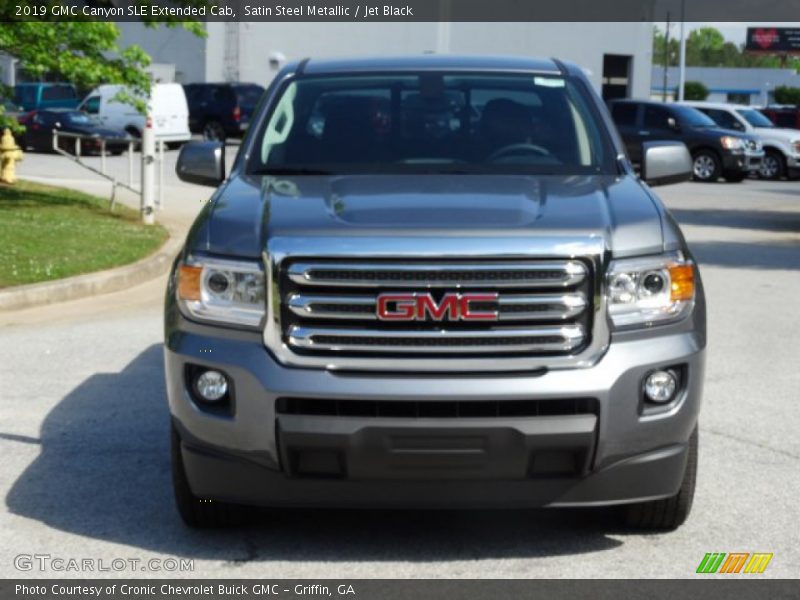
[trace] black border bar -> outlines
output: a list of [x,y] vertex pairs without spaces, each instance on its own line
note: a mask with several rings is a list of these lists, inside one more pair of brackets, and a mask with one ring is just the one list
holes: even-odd
[[[800,0],[463,0],[191,0],[185,3],[174,3],[169,0],[3,0],[6,5],[1,13],[5,21],[75,21],[91,19],[109,21],[167,20],[169,14],[174,19],[229,22],[437,22],[515,22],[666,21],[668,12],[672,21],[703,22],[782,22],[800,20]],[[164,12],[172,9],[185,12]]]
[[[675,600],[698,598],[705,600],[793,600],[797,598],[798,581],[766,579],[761,575],[706,575],[699,579],[667,580],[462,580],[419,580],[377,579],[363,580],[329,579],[303,580],[270,579],[267,574],[261,579],[123,579],[94,579],[0,580],[0,600],[20,600],[26,598],[40,600],[169,600],[237,600],[258,598],[268,600],[427,600],[462,600],[503,599],[550,600],[567,599],[618,600],[622,599]],[[141,594],[122,593],[126,586],[140,588]],[[165,585],[185,591],[164,594]],[[23,594],[18,586],[39,590]]]

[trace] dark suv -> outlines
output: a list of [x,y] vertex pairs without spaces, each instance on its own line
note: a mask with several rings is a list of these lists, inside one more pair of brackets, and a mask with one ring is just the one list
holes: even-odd
[[264,87],[250,83],[196,83],[184,85],[185,92],[189,108],[189,125],[192,133],[201,133],[206,140],[224,141],[228,137],[241,137],[246,130],[252,113],[264,91]]
[[695,180],[707,182],[717,181],[721,175],[728,181],[739,182],[752,172],[757,172],[761,165],[764,153],[760,140],[756,137],[721,128],[710,118],[694,108],[675,104],[648,101],[618,100],[610,103],[613,119],[623,139],[631,161],[635,164],[641,163],[642,143],[647,141],[662,140],[682,141],[689,148],[693,161],[693,176]]

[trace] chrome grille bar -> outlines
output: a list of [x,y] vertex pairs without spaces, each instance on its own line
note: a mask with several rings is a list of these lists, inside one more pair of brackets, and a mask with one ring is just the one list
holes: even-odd
[[288,330],[288,340],[291,346],[306,350],[402,353],[455,353],[464,354],[568,352],[580,346],[585,338],[582,327],[578,325],[488,329],[484,330],[387,330],[344,328],[318,328],[293,325]]
[[419,264],[397,263],[348,263],[298,262],[289,266],[287,276],[294,284],[312,286],[365,287],[419,288],[487,288],[571,287],[580,283],[587,277],[587,268],[582,262],[575,260],[509,263],[429,263]]
[[[585,296],[579,292],[574,293],[529,295],[501,294],[495,303],[498,314],[498,321],[520,321],[567,320],[578,316],[585,310],[587,303]],[[287,305],[290,311],[300,317],[312,319],[338,319],[375,321],[377,296],[362,296],[293,294],[288,297]]]

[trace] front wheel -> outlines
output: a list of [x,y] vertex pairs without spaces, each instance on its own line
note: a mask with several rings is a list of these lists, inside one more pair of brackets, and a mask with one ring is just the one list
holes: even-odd
[[766,152],[759,171],[759,176],[764,179],[771,180],[777,180],[784,176],[786,170],[784,158],[778,151],[770,150]]
[[678,493],[671,497],[659,500],[634,504],[625,507],[625,522],[628,527],[637,529],[660,530],[666,531],[675,529],[684,523],[690,512],[695,492],[698,457],[698,430],[696,426],[690,437],[687,461],[683,479]]
[[713,152],[705,150],[701,150],[694,155],[693,160],[693,175],[695,180],[703,182],[715,182],[719,177],[721,169],[720,162],[717,156]]
[[171,460],[173,487],[175,500],[178,511],[185,524],[193,528],[213,528],[224,527],[239,524],[245,520],[246,514],[245,507],[211,500],[198,498],[191,490],[186,474],[182,454],[180,437],[173,424],[171,428]]

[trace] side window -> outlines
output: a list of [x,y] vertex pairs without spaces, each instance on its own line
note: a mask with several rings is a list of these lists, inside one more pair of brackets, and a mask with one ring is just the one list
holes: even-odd
[[73,99],[75,96],[75,91],[71,86],[65,85],[53,85],[44,87],[42,91],[42,100],[58,100]]
[[708,109],[704,111],[718,126],[727,129],[743,130],[743,127],[736,118],[727,111],[716,109]]
[[671,130],[670,123],[672,116],[668,110],[658,106],[646,105],[644,112],[644,127],[647,129],[665,131]]
[[92,96],[85,101],[83,105],[83,109],[86,113],[94,115],[98,114],[100,112],[101,100],[101,96]]
[[214,104],[230,104],[235,102],[235,96],[231,88],[227,86],[214,86],[211,99]]
[[619,126],[635,126],[638,105],[631,103],[615,103],[612,108],[612,117],[615,123]]
[[197,87],[192,85],[187,85],[183,88],[188,103],[192,103],[196,102],[197,98],[199,95]]
[[777,113],[773,113],[773,118],[771,119],[778,127],[789,128],[796,128],[797,125],[794,113],[779,112]]

